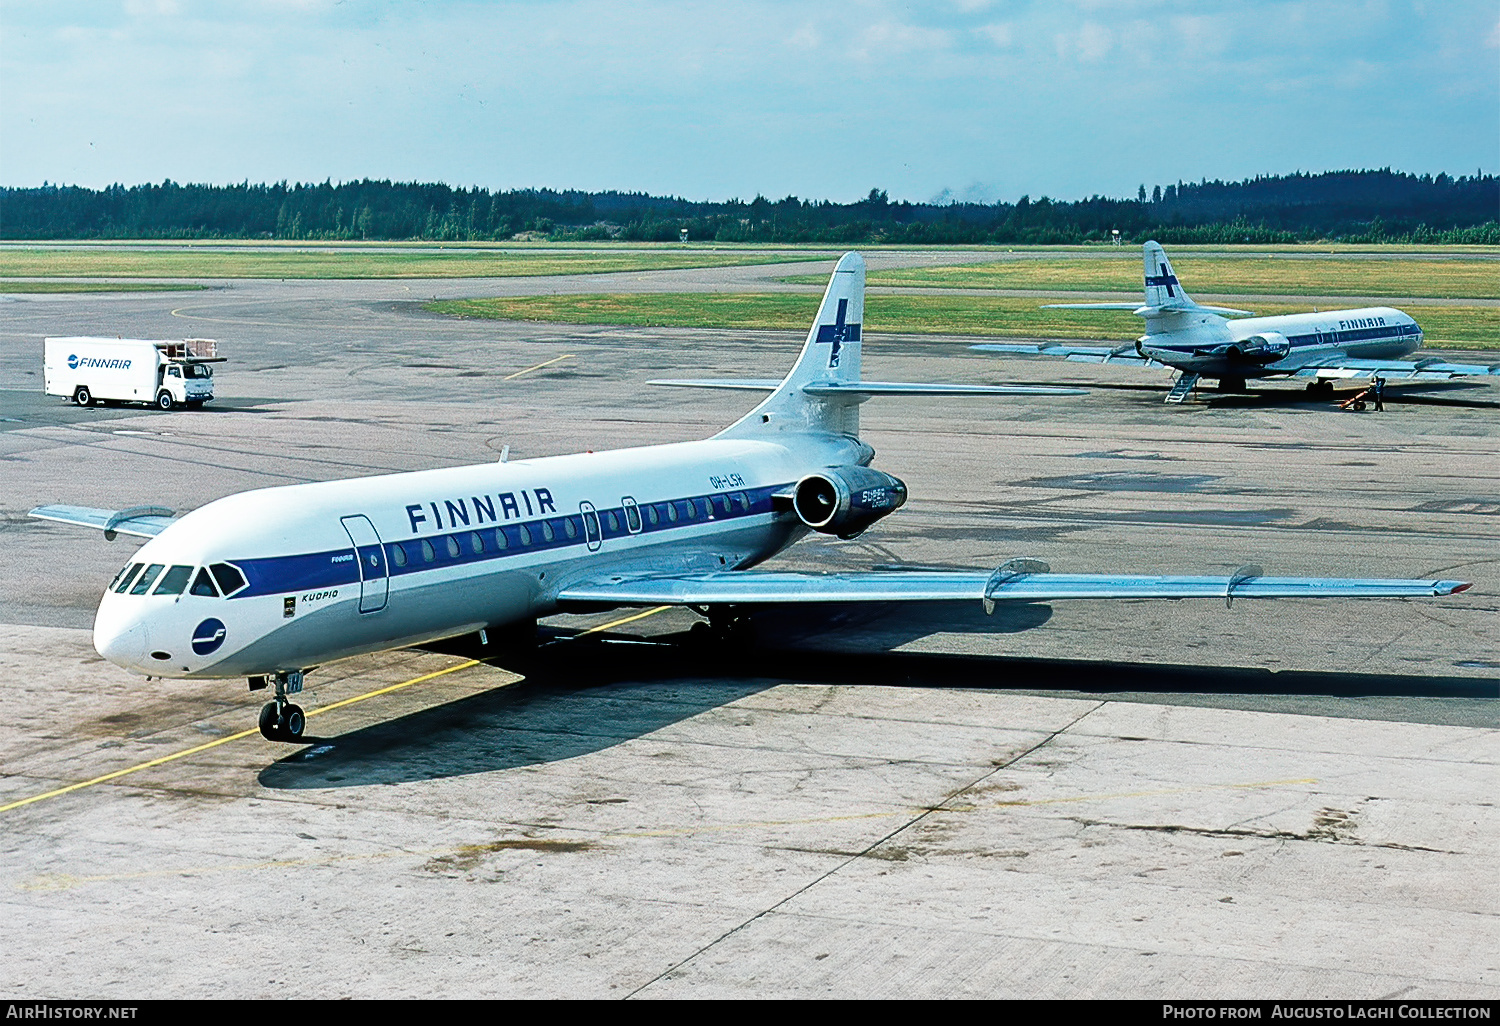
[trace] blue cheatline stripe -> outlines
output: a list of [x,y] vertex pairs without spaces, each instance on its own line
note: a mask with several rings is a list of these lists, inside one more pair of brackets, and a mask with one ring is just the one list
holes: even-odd
[[[565,515],[477,527],[384,543],[385,563],[390,576],[394,577],[587,544],[582,513]],[[759,488],[709,494],[638,504],[641,531],[630,532],[623,504],[596,510],[603,542],[636,534],[646,535],[770,513],[772,494],[789,486],[789,482]],[[250,585],[231,597],[235,599],[353,585],[360,581],[352,547],[326,551],[256,559],[228,560],[243,571]]]
[[[1368,329],[1288,336],[1288,342],[1293,347],[1321,345],[1337,345],[1381,339],[1397,339],[1421,334],[1418,324]],[[1160,351],[1169,351],[1189,355],[1205,348],[1203,342],[1192,345],[1169,346],[1149,344],[1148,348]]]

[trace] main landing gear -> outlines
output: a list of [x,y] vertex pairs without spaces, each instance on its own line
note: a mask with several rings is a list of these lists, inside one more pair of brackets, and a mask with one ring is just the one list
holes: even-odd
[[708,622],[698,621],[690,627],[687,640],[690,646],[701,648],[716,647],[727,647],[737,649],[748,649],[755,645],[755,631],[752,619],[731,607],[712,606],[708,607],[693,607],[695,612],[708,618]]
[[275,699],[262,708],[259,718],[259,730],[267,740],[282,742],[296,743],[301,740],[305,726],[305,713],[300,707],[288,701],[288,695],[299,693],[303,686],[303,673],[299,671],[273,673],[260,678],[252,678],[250,683],[253,690],[265,687],[269,683],[275,686]]

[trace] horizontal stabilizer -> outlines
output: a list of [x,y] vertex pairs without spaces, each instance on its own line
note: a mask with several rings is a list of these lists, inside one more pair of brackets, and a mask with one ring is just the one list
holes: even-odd
[[647,385],[729,390],[774,392],[781,383],[781,379],[656,379],[647,381]]
[[1138,303],[1102,303],[1050,304],[1042,305],[1042,309],[1122,310],[1128,310],[1142,317],[1156,317],[1163,314],[1203,312],[1233,317],[1244,316],[1254,316],[1254,312],[1241,309],[1198,304],[1193,301],[1164,307],[1145,306]]
[[1068,599],[1309,598],[1393,598],[1442,596],[1468,589],[1468,582],[1432,580],[1308,578],[1248,576],[1171,576],[915,570],[886,572],[818,573],[757,571],[617,576],[566,586],[558,594],[559,601],[632,605],[688,605],[938,601],[1051,601]]
[[[863,401],[878,396],[945,396],[950,397],[994,395],[1078,396],[1088,394],[1085,390],[1066,387],[887,382],[842,382],[814,381],[800,387],[804,395],[821,398],[846,398],[852,401]],[[773,391],[780,385],[779,381],[748,379],[659,379],[648,381],[650,385],[736,390]]]
[[100,529],[110,541],[120,534],[146,538],[155,537],[173,522],[173,510],[152,506],[140,506],[117,510],[59,505],[50,505],[32,509],[28,515],[36,518],[70,525]]

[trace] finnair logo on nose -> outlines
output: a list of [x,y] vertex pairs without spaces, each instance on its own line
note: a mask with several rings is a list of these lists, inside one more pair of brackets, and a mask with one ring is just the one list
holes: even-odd
[[225,625],[217,619],[211,618],[201,622],[195,629],[192,640],[192,649],[198,655],[207,655],[217,650],[224,642],[227,632]]

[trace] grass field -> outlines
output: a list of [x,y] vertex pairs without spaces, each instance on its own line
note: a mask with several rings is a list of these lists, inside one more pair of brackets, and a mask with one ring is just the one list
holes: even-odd
[[[1471,256],[1435,259],[1308,257],[1289,258],[1268,254],[1229,257],[1203,256],[1173,257],[1173,265],[1185,289],[1192,293],[1460,298],[1500,298],[1500,262]],[[1119,259],[1059,257],[884,271],[869,274],[869,285],[887,286],[1128,292],[1140,290],[1142,273],[1139,252],[1123,251]],[[815,276],[798,276],[786,280],[817,284],[826,279]]]
[[[428,311],[461,317],[588,324],[805,331],[816,313],[820,297],[810,294],[645,293],[546,296],[440,301],[424,305]],[[1039,310],[1040,299],[938,294],[870,295],[866,298],[865,330],[877,332],[1125,341],[1139,336],[1141,322],[1128,312]],[[1454,305],[1419,308],[1416,315],[1430,345],[1500,349],[1500,308]],[[1257,303],[1256,314],[1267,315],[1305,311],[1305,305]]]
[[727,266],[782,262],[784,254],[761,251],[669,250],[658,252],[635,250],[574,252],[430,247],[386,251],[310,247],[306,249],[214,248],[36,248],[0,247],[0,277],[233,278],[358,279],[491,277],[585,274]]
[[0,293],[61,293],[193,291],[205,289],[204,285],[188,283],[183,284],[147,282],[90,282],[68,281],[7,281],[0,278]]

